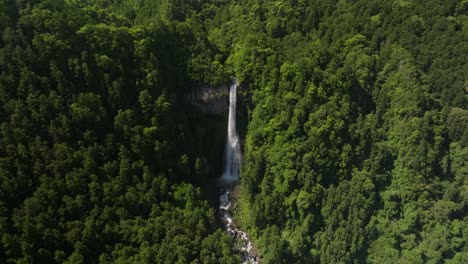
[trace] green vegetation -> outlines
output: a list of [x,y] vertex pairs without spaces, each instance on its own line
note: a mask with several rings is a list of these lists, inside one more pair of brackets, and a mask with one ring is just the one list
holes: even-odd
[[[245,138],[240,197],[236,221],[252,236],[266,263],[468,263],[468,89],[468,0],[399,0],[287,0],[190,0],[85,0],[3,0],[0,5],[0,263],[240,263],[240,259],[216,217],[216,193],[214,177],[218,176],[223,135],[223,119],[195,111],[184,99],[193,86],[226,84],[233,75],[240,81],[245,115],[239,117]],[[214,135],[220,133],[221,143],[212,148]]]
[[195,114],[183,100],[185,90],[192,85],[188,71],[197,37],[189,23],[158,19],[152,24],[138,25],[119,13],[109,12],[102,7],[112,3],[105,1],[95,2],[49,0],[45,1],[16,1],[18,18],[14,21],[15,13],[3,20],[0,56],[0,242],[0,263],[212,263],[239,263],[239,257],[233,250],[231,238],[221,230],[212,196],[216,194],[213,181],[213,168],[205,165],[210,162],[222,164],[219,158],[213,160],[216,149],[207,150],[203,144],[213,137],[209,133],[221,121]]
[[[228,60],[250,89],[252,100],[242,175],[241,223],[256,239],[266,263],[466,263],[468,259],[468,221],[467,217],[468,195],[467,92],[468,54],[467,1],[307,1],[244,1],[246,5],[232,5],[231,10],[234,25],[243,25],[229,35],[234,35],[235,47]],[[231,30],[226,23],[220,30]]]

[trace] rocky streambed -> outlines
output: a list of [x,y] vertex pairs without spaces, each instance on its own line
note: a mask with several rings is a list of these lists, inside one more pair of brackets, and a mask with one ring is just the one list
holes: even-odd
[[251,240],[246,233],[237,227],[234,222],[230,211],[232,203],[231,202],[230,189],[223,189],[220,193],[220,208],[219,206],[220,217],[226,228],[226,230],[231,236],[235,242],[236,245],[241,245],[239,249],[242,257],[242,264],[257,264],[260,262],[260,258],[254,249],[254,246]]

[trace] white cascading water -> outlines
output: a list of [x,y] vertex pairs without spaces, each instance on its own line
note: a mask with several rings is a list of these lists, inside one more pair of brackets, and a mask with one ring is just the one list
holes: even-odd
[[240,150],[239,139],[236,129],[236,112],[237,90],[237,82],[236,79],[230,87],[229,96],[229,107],[228,126],[228,130],[226,143],[225,156],[225,169],[221,179],[225,184],[230,185],[234,184],[239,182],[239,169],[241,161],[241,154]]
[[256,264],[259,262],[251,251],[253,246],[251,241],[248,237],[246,233],[239,229],[234,225],[232,217],[229,210],[231,205],[229,194],[230,194],[229,189],[239,182],[239,170],[241,162],[241,154],[239,140],[236,128],[236,107],[237,87],[238,85],[236,79],[230,87],[229,96],[228,136],[227,134],[225,157],[225,167],[223,175],[221,177],[221,184],[226,187],[220,194],[220,216],[226,227],[227,231],[235,241],[240,241],[242,245],[240,249],[242,256],[242,263],[247,264],[247,263]]

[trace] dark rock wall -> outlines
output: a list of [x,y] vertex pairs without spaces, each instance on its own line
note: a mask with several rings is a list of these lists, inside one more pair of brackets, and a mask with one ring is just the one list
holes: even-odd
[[188,96],[188,101],[197,108],[197,110],[207,113],[222,116],[228,114],[229,102],[229,86],[225,85],[217,87],[206,87],[193,88]]

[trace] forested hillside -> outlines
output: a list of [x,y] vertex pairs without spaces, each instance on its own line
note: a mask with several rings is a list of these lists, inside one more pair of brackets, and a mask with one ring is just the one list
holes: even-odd
[[198,116],[183,102],[184,90],[195,84],[188,71],[196,56],[192,56],[196,43],[196,32],[188,22],[178,22],[155,14],[152,23],[139,24],[117,11],[118,4],[107,1],[51,1],[2,1],[0,76],[0,263],[239,263],[239,257],[234,253],[230,237],[221,230],[212,196],[205,191],[209,185],[215,194],[212,171],[205,158],[215,155],[204,146],[213,128],[203,116]]
[[246,1],[232,6],[229,11],[231,21],[221,25],[213,34],[232,35],[233,49],[228,59],[236,73],[250,87],[252,94],[252,107],[245,149],[245,159],[242,173],[241,222],[257,240],[264,257],[264,263],[467,263],[468,141],[468,96],[468,56],[468,1]]
[[468,263],[468,0],[338,0],[158,0],[2,0],[0,10],[0,263],[241,263],[231,238],[223,231],[216,210],[216,179],[222,159],[225,119],[196,111],[185,99],[191,88],[227,84],[234,75],[241,85],[242,114],[243,158],[239,199],[234,219],[253,239],[265,263]]

